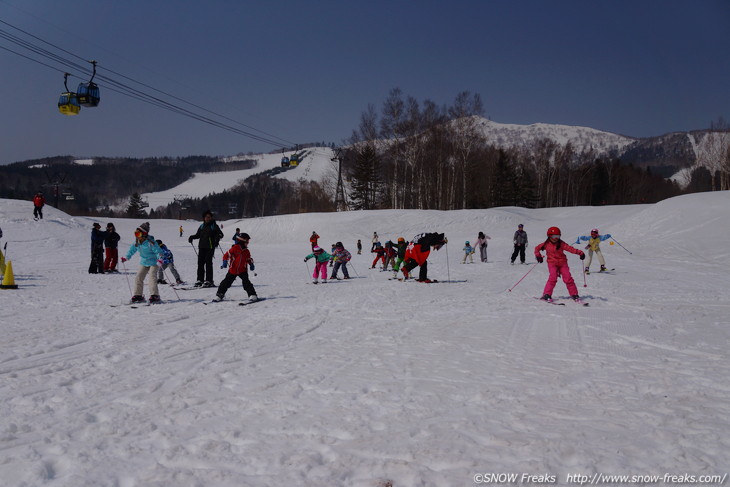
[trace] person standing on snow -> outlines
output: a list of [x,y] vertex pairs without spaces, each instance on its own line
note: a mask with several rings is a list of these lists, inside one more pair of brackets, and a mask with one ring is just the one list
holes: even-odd
[[213,259],[215,250],[224,235],[222,231],[213,218],[213,214],[210,210],[206,210],[203,214],[203,221],[195,234],[188,237],[188,241],[192,244],[192,240],[199,239],[198,249],[197,280],[194,287],[214,287],[213,272]]
[[590,274],[589,268],[592,262],[593,254],[595,253],[600,264],[600,268],[599,272],[603,272],[606,271],[606,267],[605,260],[600,249],[600,242],[612,237],[610,234],[603,235],[599,235],[598,229],[595,228],[590,231],[590,237],[586,236],[582,236],[578,237],[575,243],[579,245],[581,241],[589,241],[585,248],[588,250],[588,259],[585,268],[585,274]]
[[148,287],[150,292],[149,303],[152,304],[161,302],[158,289],[157,274],[155,270],[164,257],[162,250],[156,242],[153,236],[149,235],[150,226],[149,222],[143,222],[135,231],[135,241],[130,247],[125,257],[120,258],[123,263],[130,259],[138,251],[140,255],[140,267],[136,275],[134,293],[130,303],[140,303],[145,301],[143,293],[144,279],[149,273],[148,282]]
[[473,255],[475,251],[474,247],[471,246],[469,241],[466,241],[463,250],[465,253],[462,261],[462,265],[466,263],[467,258],[469,258],[469,263],[473,263]]
[[38,191],[35,195],[33,199],[34,209],[34,219],[36,220],[43,219],[42,209],[46,201],[44,197],[42,192]]
[[104,273],[104,241],[107,233],[100,230],[101,227],[99,223],[94,223],[91,234],[91,261],[88,272],[90,274]]
[[332,255],[332,259],[334,262],[334,266],[331,274],[330,279],[337,279],[338,270],[341,268],[345,279],[350,279],[347,267],[347,263],[351,260],[351,253],[345,249],[343,243],[338,241],[335,245],[335,249]]
[[175,266],[173,253],[169,249],[161,240],[156,240],[156,242],[162,250],[163,254],[162,261],[157,270],[157,278],[158,284],[166,284],[167,282],[164,275],[164,271],[169,268],[176,280],[175,284],[179,285],[183,283]]
[[120,239],[120,235],[115,230],[113,223],[108,223],[107,225],[104,239],[105,251],[104,267],[103,268],[104,272],[118,272],[116,268],[118,260],[118,243]]
[[546,252],[547,263],[549,272],[549,276],[543,291],[542,300],[552,302],[552,293],[557,282],[558,277],[562,277],[570,295],[573,300],[580,303],[580,298],[577,287],[571,274],[568,264],[567,257],[564,252],[566,251],[580,256],[581,261],[585,259],[585,254],[580,250],[574,248],[561,240],[561,230],[557,227],[550,227],[547,231],[547,240],[534,248],[534,254],[539,264],[543,262],[542,251]]
[[311,236],[310,237],[310,243],[313,250],[316,246],[318,246],[318,239],[321,237],[315,232],[317,231],[313,231]]
[[223,256],[223,268],[228,268],[228,272],[220,284],[217,291],[216,296],[212,301],[219,301],[223,300],[227,291],[234,282],[236,278],[241,278],[243,287],[246,292],[250,301],[259,301],[254,287],[250,281],[248,274],[248,267],[254,268],[254,262],[248,248],[250,237],[247,233],[241,233],[236,237],[237,241]]
[[316,261],[313,274],[313,283],[318,284],[318,278],[321,277],[323,283],[327,283],[327,264],[333,257],[318,246],[315,246],[312,253],[303,258],[305,262],[314,257]]
[[408,279],[411,271],[420,265],[419,276],[417,281],[427,283],[433,282],[427,277],[427,259],[430,253],[432,246],[436,251],[448,242],[443,233],[423,233],[416,236],[411,242],[406,249],[405,258],[405,264],[401,269],[404,275],[404,279]]
[[396,249],[396,257],[394,265],[393,264],[394,277],[397,277],[398,272],[405,259],[405,255],[406,251],[408,245],[403,237],[399,237],[397,240]]
[[523,224],[519,224],[518,229],[515,233],[513,239],[514,249],[513,253],[511,257],[511,264],[515,264],[514,263],[518,255],[520,256],[521,264],[525,264],[525,250],[528,243],[527,233],[523,229]]
[[481,230],[478,234],[478,237],[475,243],[474,247],[480,251],[480,256],[481,262],[485,263],[488,262],[487,253],[487,248],[488,244],[487,241],[491,238],[485,235]]

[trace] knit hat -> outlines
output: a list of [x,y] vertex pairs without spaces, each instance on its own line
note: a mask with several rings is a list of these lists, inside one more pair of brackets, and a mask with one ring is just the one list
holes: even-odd
[[250,236],[246,233],[241,233],[235,238],[238,240],[242,241],[246,241],[250,240]]
[[150,224],[149,222],[145,222],[136,228],[146,234],[148,234],[150,229]]
[[323,250],[322,248],[318,246],[314,246],[313,248],[313,252],[315,253],[319,253],[323,252]]
[[101,228],[100,224],[97,222],[96,221],[93,225],[94,228]]

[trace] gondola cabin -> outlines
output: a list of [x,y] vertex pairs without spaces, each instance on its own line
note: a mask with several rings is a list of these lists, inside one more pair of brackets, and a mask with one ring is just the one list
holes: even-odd
[[281,167],[288,167],[290,166],[290,162],[289,158],[285,156],[286,157],[282,157],[281,162]]
[[76,92],[79,104],[85,107],[95,107],[99,105],[100,99],[100,91],[98,85],[92,82],[87,83],[80,83]]
[[300,162],[298,156],[295,155],[291,156],[291,157],[289,162],[290,166],[294,166],[294,167],[298,166],[299,162]]
[[60,95],[58,103],[59,112],[65,115],[76,115],[80,113],[81,107],[77,98],[76,93],[69,92],[65,92]]

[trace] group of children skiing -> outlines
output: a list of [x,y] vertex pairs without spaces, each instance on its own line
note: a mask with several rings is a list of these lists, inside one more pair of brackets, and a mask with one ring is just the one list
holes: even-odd
[[[375,254],[371,269],[380,263],[382,270],[392,270],[396,278],[401,271],[403,279],[409,279],[416,266],[420,268],[417,281],[429,283],[427,260],[432,249],[438,250],[449,242],[443,233],[431,232],[419,234],[409,242],[400,236],[395,243],[390,240],[383,246],[375,232],[371,252]],[[161,240],[157,240],[151,235],[149,222],[145,222],[135,229],[135,241],[121,261],[126,262],[136,253],[140,253],[140,267],[136,274],[135,285],[131,302],[136,304],[145,300],[143,292],[144,281],[147,277],[151,303],[160,302],[158,283],[166,283],[164,271],[170,269],[178,284],[183,284],[175,267],[172,253]],[[547,231],[547,239],[534,248],[534,256],[539,264],[547,260],[548,276],[541,299],[550,302],[558,278],[562,278],[572,299],[581,302],[578,290],[569,268],[566,252],[578,255],[582,261],[587,256],[584,252],[562,241],[560,228],[552,226]],[[250,301],[255,301],[259,299],[248,275],[248,270],[254,271],[254,262],[248,247],[250,236],[236,228],[232,247],[224,253],[222,268],[229,269],[218,287],[214,301],[223,300],[228,290],[236,279],[240,279]],[[328,281],[328,267],[332,267],[329,280],[337,279],[340,268],[344,279],[350,279],[348,265],[353,257],[340,240],[333,246],[330,254],[318,245],[319,236],[313,231],[310,241],[313,251],[304,257],[305,263],[314,258],[315,263],[312,275],[314,284]],[[605,260],[600,249],[600,242],[612,237],[609,233],[601,236],[596,228],[587,236],[578,237],[576,244],[585,240],[589,258],[584,272],[588,273],[594,253],[600,264],[600,271],[606,271]],[[488,262],[486,248],[489,237],[480,231],[474,246],[465,241],[463,264],[469,259],[473,263],[473,255],[479,249],[481,262]],[[527,243],[527,236],[521,223],[515,235],[515,251],[512,256],[512,264],[518,255],[523,259],[524,247]]]

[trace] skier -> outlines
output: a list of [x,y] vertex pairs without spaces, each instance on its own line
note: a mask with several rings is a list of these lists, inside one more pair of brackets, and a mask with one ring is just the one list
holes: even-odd
[[92,229],[91,236],[91,261],[88,272],[90,274],[104,273],[104,249],[103,247],[106,234],[99,229],[101,228],[100,224],[95,222]]
[[475,251],[474,247],[471,246],[469,241],[466,241],[463,250],[465,253],[464,258],[463,256],[462,264],[466,263],[467,258],[469,258],[470,262],[468,263],[474,263],[473,259],[473,255]]
[[515,264],[514,263],[519,253],[520,259],[522,264],[525,264],[525,250],[528,243],[527,233],[523,229],[523,224],[519,224],[518,229],[515,233],[513,239],[514,251],[511,257],[511,264]]
[[321,237],[315,232],[317,231],[313,231],[311,236],[310,237],[310,243],[313,250],[318,244],[318,239]]
[[194,287],[214,287],[213,274],[213,265],[212,263],[215,250],[219,242],[224,237],[223,233],[213,218],[213,214],[210,210],[206,210],[203,214],[203,222],[199,227],[196,233],[188,237],[188,241],[192,244],[193,239],[199,239],[198,250],[197,280]]
[[539,264],[543,262],[542,251],[546,252],[549,275],[548,279],[544,288],[542,299],[552,303],[552,293],[557,282],[558,277],[562,277],[565,284],[572,299],[577,302],[581,302],[578,290],[570,271],[565,251],[579,255],[581,260],[585,260],[585,254],[580,250],[576,249],[565,242],[561,241],[561,230],[557,227],[550,227],[547,231],[547,240],[539,245],[535,247],[534,254]]
[[116,268],[118,260],[118,243],[120,239],[120,235],[115,230],[113,223],[108,223],[106,229],[104,238],[105,252],[104,266],[103,267],[104,272],[118,272]]
[[478,234],[478,237],[474,245],[475,249],[479,249],[481,262],[486,263],[488,262],[487,253],[487,248],[488,244],[487,241],[491,238],[485,235],[481,230]]
[[341,242],[337,242],[335,245],[335,249],[332,255],[332,259],[334,262],[334,266],[331,274],[330,279],[337,279],[338,270],[341,268],[345,279],[350,279],[347,267],[348,262],[351,260],[351,256],[350,252],[346,250]]
[[394,243],[390,240],[385,243],[385,261],[384,265],[383,270],[387,271],[390,264],[391,269],[395,269],[395,260],[397,256],[397,249]]
[[590,231],[590,237],[586,236],[582,236],[578,237],[575,243],[579,245],[581,241],[589,241],[585,248],[588,250],[588,259],[585,268],[585,273],[588,274],[590,273],[589,269],[592,262],[593,254],[595,253],[600,264],[600,268],[599,272],[604,272],[606,269],[605,260],[600,249],[600,242],[612,237],[610,234],[600,235],[598,229],[595,228]]
[[374,231],[373,235],[371,249],[371,253],[375,248],[377,243],[379,243],[379,237],[376,231],[375,233]]
[[362,252],[362,243],[360,239],[358,239],[357,242],[357,253],[359,256]]
[[219,301],[223,300],[227,291],[237,278],[241,279],[243,288],[247,293],[249,301],[254,302],[259,299],[248,275],[248,268],[254,269],[254,262],[248,247],[250,236],[246,233],[240,233],[237,238],[237,243],[232,246],[223,256],[223,268],[228,268],[228,272],[220,284],[217,291],[216,296],[212,301]]
[[[150,293],[149,304],[161,303],[157,282],[157,274],[153,269],[157,267],[164,255],[162,250],[156,242],[153,236],[149,235],[150,226],[149,222],[143,222],[135,231],[135,241],[130,247],[126,255],[121,258],[123,263],[130,259],[135,253],[139,251],[140,257],[140,267],[135,278],[135,289],[130,303],[139,303],[145,301],[143,291],[144,279],[149,273],[148,281],[148,285]],[[150,274],[149,270],[153,270]]]
[[183,228],[182,224],[179,228],[179,237],[182,237],[183,235]]
[[383,267],[385,263],[385,259],[386,251],[382,246],[380,242],[376,242],[374,249],[370,252],[377,254],[371,265],[371,269],[375,268],[378,261],[382,261]]
[[161,260],[162,262],[159,266],[157,272],[157,280],[158,284],[167,284],[167,281],[165,280],[164,271],[169,268],[176,280],[175,284],[180,285],[184,283],[181,279],[175,266],[173,253],[169,249],[161,240],[156,240],[156,242],[162,250],[163,256]]
[[409,274],[415,267],[420,266],[419,275],[417,281],[427,283],[433,282],[427,277],[427,259],[430,253],[432,246],[436,251],[448,242],[443,233],[423,233],[418,235],[411,241],[406,250],[405,257],[405,264],[401,269],[404,275],[404,279],[409,279]]
[[43,219],[42,209],[46,202],[42,192],[38,191],[35,195],[33,199],[34,209],[34,219],[36,220]]
[[236,228],[235,233],[232,239],[234,243],[238,243],[238,238],[240,234],[241,236],[240,228]]
[[313,274],[313,283],[318,284],[318,277],[321,276],[323,284],[327,282],[327,264],[333,257],[322,249],[318,246],[315,246],[312,253],[306,256],[303,261],[307,262],[311,258],[315,258],[316,262]]

